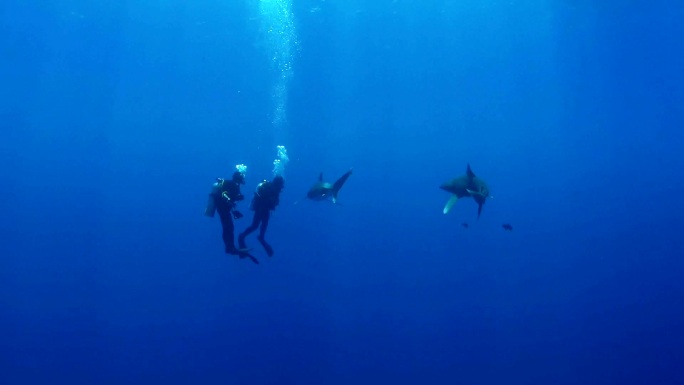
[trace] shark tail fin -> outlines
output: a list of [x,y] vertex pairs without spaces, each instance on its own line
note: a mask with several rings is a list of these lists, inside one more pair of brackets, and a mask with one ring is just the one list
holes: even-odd
[[447,214],[453,207],[458,200],[458,196],[453,194],[447,202],[443,209],[443,214]]
[[482,203],[478,203],[478,218],[479,220],[482,211],[483,205]]
[[352,173],[352,169],[351,169],[343,175],[337,180],[334,183],[332,189],[332,199],[333,203],[336,203],[338,193],[346,181]]
[[318,181],[321,182],[323,181],[323,174],[322,172],[319,174]]

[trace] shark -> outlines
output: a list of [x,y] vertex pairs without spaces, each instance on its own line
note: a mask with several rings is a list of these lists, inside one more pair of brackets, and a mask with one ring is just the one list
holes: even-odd
[[485,203],[486,199],[490,197],[490,191],[485,181],[475,175],[468,163],[465,175],[455,178],[441,185],[440,188],[452,194],[443,209],[443,213],[446,214],[451,210],[459,198],[472,197],[478,205],[478,219],[482,211],[483,204]]
[[323,179],[323,173],[320,173],[318,180],[309,190],[307,194],[307,198],[316,201],[321,201],[330,199],[333,203],[337,203],[337,196],[339,191],[352,173],[352,169],[350,169],[333,183],[325,182]]

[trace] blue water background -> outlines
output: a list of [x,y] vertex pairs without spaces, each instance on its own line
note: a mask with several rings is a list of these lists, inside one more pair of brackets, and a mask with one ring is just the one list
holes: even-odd
[[[0,7],[0,384],[684,384],[683,194],[684,5],[670,2],[510,1],[292,1],[291,8],[296,35],[286,101],[286,121],[274,124],[278,72],[272,67],[274,48],[257,1],[74,1],[30,2],[9,0]],[[269,178],[279,143],[289,149],[285,188],[267,235],[277,254],[270,259],[257,247],[260,266],[223,254],[219,221],[202,215],[213,178],[230,175],[236,163],[248,164],[246,196],[261,179]],[[464,173],[467,164],[490,185],[492,196],[478,221],[475,202],[465,199],[447,216],[440,211],[449,196],[437,186]],[[302,199],[321,171],[331,181],[351,167],[355,170],[340,194],[340,206]],[[239,232],[249,223],[247,218],[235,223]]]

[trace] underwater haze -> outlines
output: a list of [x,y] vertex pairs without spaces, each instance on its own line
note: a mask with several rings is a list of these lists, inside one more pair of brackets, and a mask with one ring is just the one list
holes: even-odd
[[[479,0],[371,0],[34,1],[4,0],[0,12],[0,384],[303,384],[475,384],[683,384],[684,328],[684,154],[684,3],[663,1]],[[220,220],[203,215],[215,178],[230,178],[237,164],[246,164],[245,200],[237,205],[246,217],[235,220],[236,234],[251,224],[249,202],[259,181],[272,178],[277,146],[286,146],[285,187],[266,234],[276,253],[269,258],[252,234],[246,239],[260,265],[224,253]],[[474,197],[460,198],[448,215],[441,212],[451,195],[439,185],[465,175],[467,165],[490,189],[479,219]],[[353,171],[334,203],[304,198],[320,174],[331,183],[352,167]]]

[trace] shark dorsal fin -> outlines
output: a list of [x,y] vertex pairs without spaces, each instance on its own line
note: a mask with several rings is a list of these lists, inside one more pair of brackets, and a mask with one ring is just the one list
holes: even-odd
[[322,171],[319,175],[318,181],[321,182],[323,181],[323,175]]
[[474,178],[476,177],[472,170],[471,169],[470,165],[468,163],[466,173],[469,178]]

